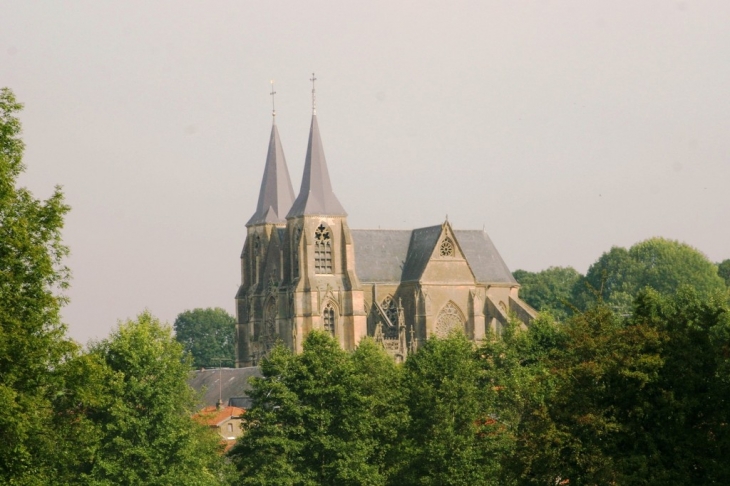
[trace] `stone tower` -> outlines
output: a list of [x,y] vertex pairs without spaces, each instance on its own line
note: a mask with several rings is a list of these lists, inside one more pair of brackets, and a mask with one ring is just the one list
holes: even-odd
[[276,290],[283,278],[285,265],[281,258],[283,242],[282,237],[285,232],[286,224],[285,216],[290,209],[294,200],[294,194],[284,154],[277,127],[274,121],[272,127],[264,172],[256,211],[246,224],[247,234],[241,257],[241,285],[236,296],[237,306],[237,366],[250,365],[258,356],[266,354],[274,344],[279,334],[278,323],[265,321],[264,310],[273,291],[275,303],[280,304]]
[[333,192],[318,126],[317,116],[313,114],[301,188],[295,201],[290,180],[276,125],[272,129],[267,159],[256,212],[247,223],[247,236],[241,256],[242,283],[237,294],[237,367],[257,364],[271,349],[278,339],[296,351],[301,351],[304,338],[309,331],[317,329],[331,333],[344,349],[353,349],[368,332],[362,287],[356,275],[354,249],[346,212]]

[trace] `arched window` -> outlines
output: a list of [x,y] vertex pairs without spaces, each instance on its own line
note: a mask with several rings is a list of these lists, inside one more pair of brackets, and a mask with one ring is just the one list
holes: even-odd
[[454,244],[451,239],[447,237],[442,241],[440,246],[439,251],[441,257],[452,257],[455,255]]
[[387,339],[398,339],[398,327],[399,323],[398,314],[398,309],[392,297],[393,296],[387,296],[383,301],[381,307],[393,326],[384,326],[384,337]]
[[330,301],[325,307],[322,318],[323,318],[323,327],[325,332],[327,332],[333,336],[335,336],[336,314],[334,307]]
[[314,251],[315,267],[315,274],[333,274],[333,269],[331,235],[330,230],[323,225],[325,224],[320,224],[315,232],[315,247]]
[[394,325],[398,326],[398,312],[397,307],[392,297],[393,296],[387,296],[382,303],[382,308],[390,321]]
[[454,330],[464,330],[464,323],[465,321],[463,315],[457,306],[452,302],[448,302],[441,310],[438,315],[435,327],[435,335],[440,338],[446,338]]

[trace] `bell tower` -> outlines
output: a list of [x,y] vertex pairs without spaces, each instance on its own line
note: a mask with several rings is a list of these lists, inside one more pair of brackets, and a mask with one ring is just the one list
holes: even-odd
[[354,349],[367,332],[363,290],[355,272],[355,252],[351,233],[347,223],[347,214],[333,191],[321,139],[316,111],[314,83],[316,79],[313,74],[313,110],[303,176],[300,191],[286,217],[287,244],[284,250],[289,263],[285,280],[291,294],[292,347],[297,352],[301,351],[304,338],[312,330],[319,330],[331,333],[343,349]]
[[[256,210],[246,224],[247,234],[241,256],[241,284],[236,295],[237,324],[236,337],[236,366],[250,366],[263,357],[281,336],[287,309],[284,299],[280,299],[281,284],[284,279],[284,240],[286,224],[285,216],[292,206],[294,194],[276,122],[276,113],[273,109],[273,120],[265,167]],[[272,104],[275,93],[272,80]]]

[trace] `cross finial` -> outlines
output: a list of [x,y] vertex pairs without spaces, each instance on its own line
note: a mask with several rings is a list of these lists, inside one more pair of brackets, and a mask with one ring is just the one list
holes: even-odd
[[315,76],[315,73],[312,73],[312,78],[310,78],[310,82],[311,81],[313,85],[312,90],[312,111],[313,115],[316,115],[316,98],[315,83],[317,79]]
[[275,96],[276,92],[274,88],[274,81],[273,79],[270,81],[271,85],[271,92],[270,94],[272,98],[272,114],[274,125],[276,120],[275,100]]

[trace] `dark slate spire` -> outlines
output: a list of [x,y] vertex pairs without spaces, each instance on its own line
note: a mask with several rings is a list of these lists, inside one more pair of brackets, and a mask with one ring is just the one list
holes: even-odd
[[308,215],[347,216],[346,212],[333,192],[321,140],[316,114],[313,114],[312,119],[303,177],[299,194],[287,216],[289,218]]
[[265,168],[256,211],[245,226],[268,223],[274,224],[279,223],[285,223],[285,217],[292,205],[294,198],[293,190],[277,127],[274,122],[272,128]]

